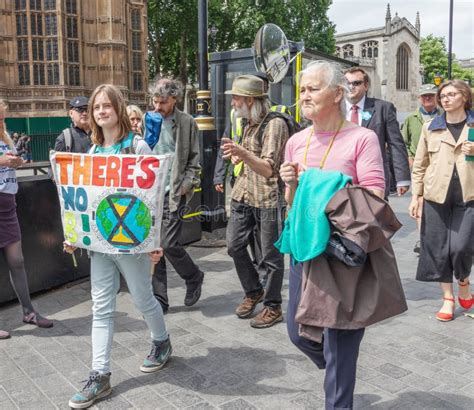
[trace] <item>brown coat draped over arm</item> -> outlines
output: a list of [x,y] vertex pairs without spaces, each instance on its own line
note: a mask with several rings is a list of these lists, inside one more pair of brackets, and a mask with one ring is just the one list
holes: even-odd
[[304,263],[301,298],[295,319],[300,324],[300,336],[320,342],[323,328],[348,329],[360,329],[407,311],[407,305],[390,239],[401,226],[393,211],[387,203],[364,188],[357,186],[351,186],[338,191],[327,205],[326,212],[333,229],[342,236],[354,242],[367,253],[367,259],[364,265],[357,267],[350,267],[337,260],[331,259],[323,254],[308,262]]

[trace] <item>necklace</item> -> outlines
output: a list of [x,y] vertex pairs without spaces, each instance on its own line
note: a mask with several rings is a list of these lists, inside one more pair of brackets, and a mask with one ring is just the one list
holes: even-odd
[[[324,166],[330,151],[332,147],[336,137],[341,129],[345,121],[344,118],[339,125],[335,133],[332,137],[328,146],[325,152],[321,161],[320,162],[319,169],[323,169]],[[303,158],[303,163],[306,168],[307,165],[307,157],[309,149],[310,142],[314,132],[314,130],[313,125],[310,129],[310,132],[307,139],[305,150]]]

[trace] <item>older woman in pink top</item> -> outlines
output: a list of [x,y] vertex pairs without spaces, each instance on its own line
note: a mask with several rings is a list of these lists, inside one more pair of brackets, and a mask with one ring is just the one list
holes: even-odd
[[[382,157],[377,136],[374,132],[345,120],[345,96],[348,89],[341,67],[325,61],[315,61],[300,73],[300,102],[303,115],[312,122],[312,126],[292,136],[286,145],[285,160],[280,169],[280,174],[286,185],[285,197],[290,207],[298,184],[298,174],[310,167],[318,167],[325,170],[339,171],[352,177],[353,183],[371,190],[383,199],[385,182]],[[359,348],[365,329],[347,330],[325,328],[324,333],[324,340],[322,344],[301,337],[298,333],[298,325],[295,321],[295,316],[301,295],[302,264],[292,265],[290,275],[290,295],[287,314],[287,326],[291,341],[301,350],[321,369],[326,369],[325,382],[326,409],[343,408],[352,408],[356,374],[356,366]]]

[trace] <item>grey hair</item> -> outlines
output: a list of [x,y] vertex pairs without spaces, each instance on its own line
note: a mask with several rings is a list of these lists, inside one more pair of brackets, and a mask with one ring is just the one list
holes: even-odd
[[163,98],[174,97],[178,102],[182,100],[183,94],[183,86],[181,82],[177,80],[166,79],[162,79],[158,80],[151,86],[149,91],[152,96],[163,97]]
[[338,88],[342,89],[343,97],[340,103],[340,112],[344,117],[346,113],[346,100],[349,90],[342,66],[340,64],[323,60],[317,60],[309,63],[305,69],[298,74],[298,83],[300,83],[303,76],[308,74],[314,75],[322,71],[326,81],[326,86],[333,89]]
[[257,124],[261,122],[271,109],[271,105],[268,98],[254,98],[253,104],[250,109],[249,118],[251,122]]

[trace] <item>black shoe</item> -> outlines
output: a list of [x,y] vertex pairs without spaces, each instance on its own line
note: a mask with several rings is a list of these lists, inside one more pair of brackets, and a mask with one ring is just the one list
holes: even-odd
[[200,278],[197,282],[187,285],[186,295],[185,297],[184,304],[187,306],[192,306],[197,303],[201,295],[201,291],[204,278],[204,273],[200,272],[201,277]]
[[160,296],[156,295],[155,296],[155,297],[160,304],[162,308],[163,314],[166,314],[168,312],[169,308],[169,304],[161,299]]
[[418,240],[415,244],[413,251],[415,253],[419,254],[420,252],[420,241]]

